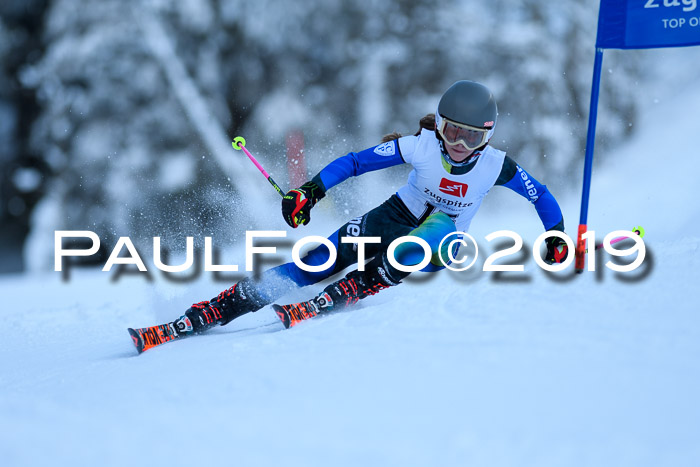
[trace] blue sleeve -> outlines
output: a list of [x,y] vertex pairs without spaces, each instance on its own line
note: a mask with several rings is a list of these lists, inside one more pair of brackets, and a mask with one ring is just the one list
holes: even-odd
[[319,176],[326,190],[327,190],[352,176],[357,176],[367,172],[378,170],[402,164],[404,163],[397,140],[393,140],[357,153],[353,152],[334,160],[321,170],[317,177]]
[[560,208],[554,196],[548,191],[546,186],[540,183],[519,166],[516,165],[517,170],[510,180],[502,184],[519,194],[533,203],[538,214],[546,230],[564,230],[563,216]]

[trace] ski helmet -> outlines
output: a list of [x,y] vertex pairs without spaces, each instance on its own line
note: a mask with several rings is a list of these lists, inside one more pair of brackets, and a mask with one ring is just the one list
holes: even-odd
[[476,82],[465,80],[461,80],[453,84],[443,95],[439,102],[436,114],[436,130],[445,143],[452,146],[461,144],[472,151],[486,145],[492,136],[496,124],[498,113],[496,102],[494,96],[486,86]]

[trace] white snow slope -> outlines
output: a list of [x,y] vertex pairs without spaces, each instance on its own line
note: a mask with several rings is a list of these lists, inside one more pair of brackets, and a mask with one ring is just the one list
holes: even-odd
[[[285,332],[269,307],[208,334],[169,344],[137,356],[125,328],[150,325],[177,317],[190,303],[210,297],[228,285],[203,280],[185,287],[131,276],[112,284],[109,273],[76,271],[71,281],[62,283],[58,273],[4,278],[0,283],[2,335],[0,345],[0,463],[4,466],[122,465],[443,466],[700,466],[700,307],[697,301],[700,260],[700,206],[690,172],[697,165],[700,91],[696,86],[683,89],[683,95],[655,102],[652,95],[639,97],[645,113],[634,140],[615,154],[615,160],[595,173],[589,227],[600,234],[643,224],[649,253],[640,273],[617,274],[598,264],[599,273],[586,273],[561,282],[545,276],[529,258],[525,273],[440,273],[426,281],[412,281],[368,299],[352,310],[317,318]],[[530,246],[541,229],[533,209],[491,205],[475,218],[472,234],[488,247],[484,234],[506,228],[518,231]],[[580,187],[559,196],[572,236],[578,222]],[[325,234],[336,225],[319,216],[304,234]],[[320,288],[311,286],[281,301],[310,297]],[[660,153],[659,134],[668,142]]]

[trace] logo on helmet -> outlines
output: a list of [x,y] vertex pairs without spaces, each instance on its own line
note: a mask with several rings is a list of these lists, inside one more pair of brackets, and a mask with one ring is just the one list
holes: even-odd
[[489,128],[493,127],[495,122],[493,121],[486,121],[483,126],[486,128]]

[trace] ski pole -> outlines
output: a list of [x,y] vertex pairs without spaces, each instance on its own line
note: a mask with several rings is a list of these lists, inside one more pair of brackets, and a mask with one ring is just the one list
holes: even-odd
[[[643,227],[639,226],[638,226],[631,230],[641,238],[643,238],[645,234],[645,231]],[[621,237],[617,237],[613,239],[610,241],[610,245],[612,245],[619,242],[627,239],[632,237],[622,236]],[[603,247],[603,243],[602,243],[595,245],[595,250],[597,250]],[[588,251],[586,248],[586,252]]]
[[282,190],[272,178],[260,164],[253,156],[245,147],[246,142],[244,138],[240,136],[237,136],[232,143],[233,148],[236,150],[242,150],[254,164],[258,169],[266,178],[268,181],[283,198],[285,194]]

